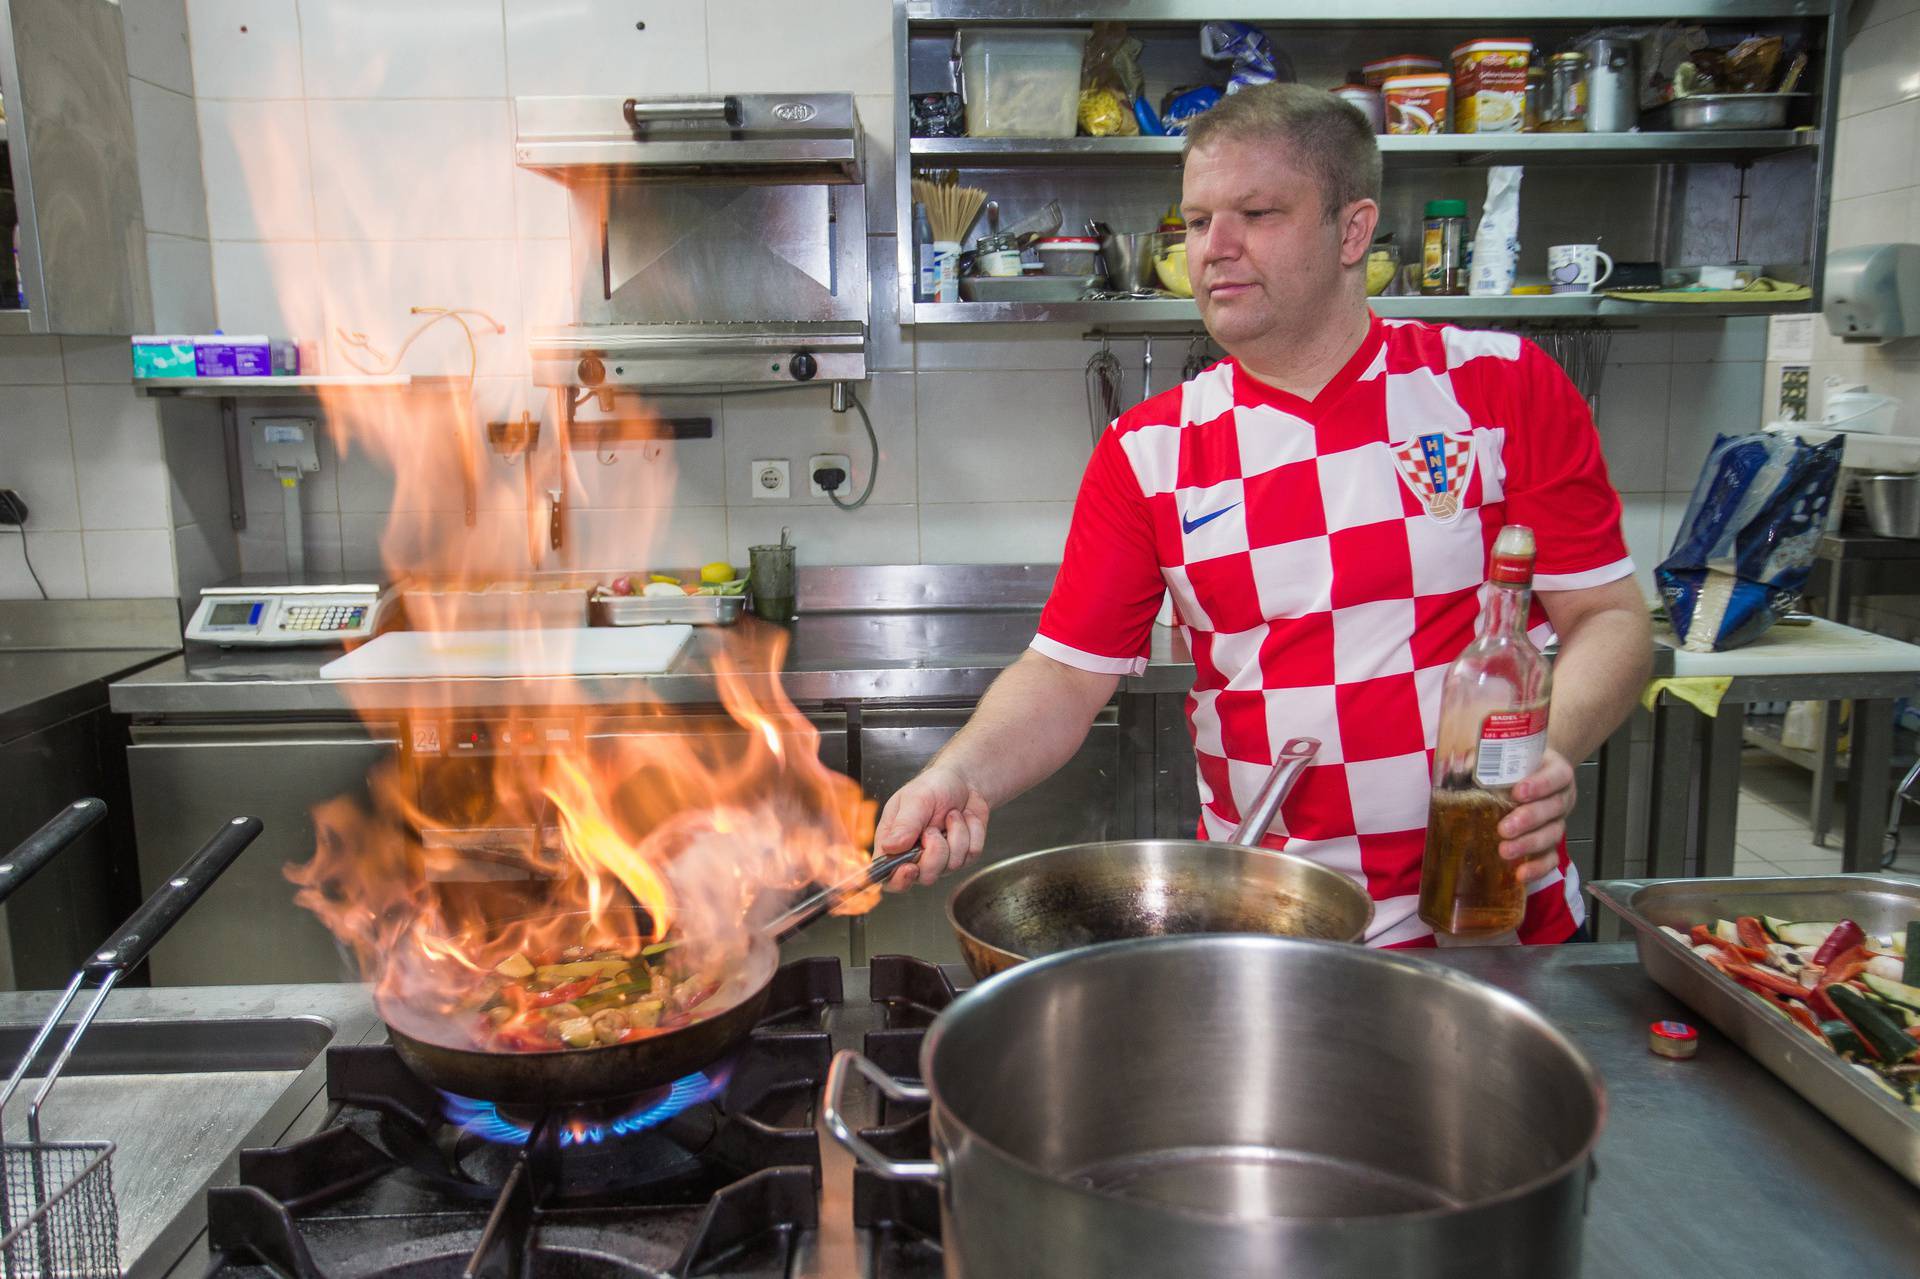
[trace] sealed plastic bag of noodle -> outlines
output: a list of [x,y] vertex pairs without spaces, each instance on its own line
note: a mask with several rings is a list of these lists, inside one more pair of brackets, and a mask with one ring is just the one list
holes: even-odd
[[1808,577],[1833,496],[1843,445],[1839,439],[1813,447],[1788,434],[1718,436],[1694,489],[1683,524],[1668,555],[1655,574],[1672,626],[1688,652],[1720,651],[1750,643],[1793,607]]

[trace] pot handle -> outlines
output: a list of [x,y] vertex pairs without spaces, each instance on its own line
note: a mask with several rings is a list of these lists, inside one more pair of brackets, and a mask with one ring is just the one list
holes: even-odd
[[1258,845],[1277,815],[1283,802],[1301,774],[1316,756],[1321,746],[1319,739],[1309,737],[1296,737],[1287,741],[1279,751],[1273,767],[1250,806],[1244,820],[1229,838],[1229,842],[1245,846]]
[[856,1050],[845,1049],[834,1056],[825,1082],[822,1115],[829,1132],[865,1166],[891,1180],[938,1183],[942,1178],[942,1168],[935,1160],[897,1160],[885,1155],[858,1134],[843,1114],[844,1093],[851,1073],[857,1071],[892,1100],[907,1102],[927,1102],[931,1095],[924,1086],[905,1084],[889,1075]]

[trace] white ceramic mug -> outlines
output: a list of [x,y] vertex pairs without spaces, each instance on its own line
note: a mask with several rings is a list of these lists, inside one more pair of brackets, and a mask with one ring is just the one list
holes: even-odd
[[[1556,294],[1591,294],[1610,276],[1614,269],[1613,259],[1595,244],[1551,246],[1548,251],[1548,277],[1552,292]],[[1599,269],[1604,262],[1604,270]]]

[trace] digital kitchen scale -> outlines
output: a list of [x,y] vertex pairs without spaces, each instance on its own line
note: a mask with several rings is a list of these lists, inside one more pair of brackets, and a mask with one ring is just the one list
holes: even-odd
[[330,645],[373,637],[390,595],[378,582],[257,583],[243,578],[237,583],[205,588],[184,633],[187,640],[226,646]]

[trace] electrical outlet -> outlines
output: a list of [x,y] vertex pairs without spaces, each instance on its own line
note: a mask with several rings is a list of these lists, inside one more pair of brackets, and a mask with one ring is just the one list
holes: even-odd
[[828,496],[830,492],[813,478],[824,468],[838,468],[844,477],[839,485],[831,494],[844,498],[851,497],[853,492],[850,459],[845,455],[815,455],[809,459],[807,470],[810,493],[814,496]]
[[756,500],[787,500],[790,496],[790,462],[786,459],[767,459],[752,461],[752,493]]

